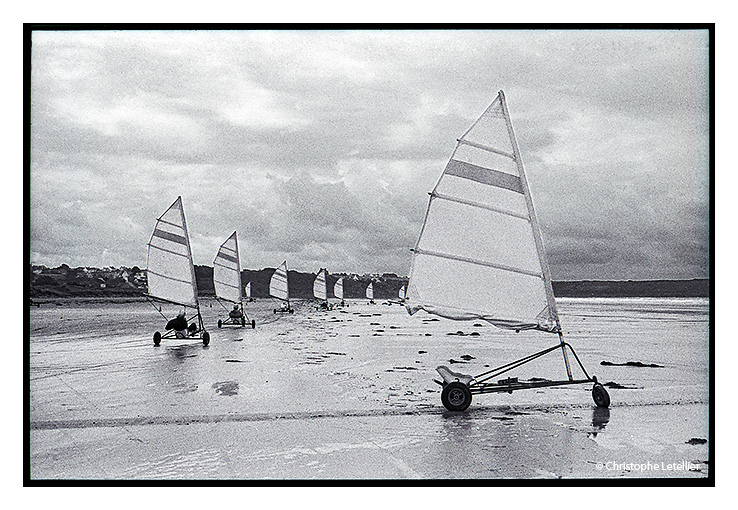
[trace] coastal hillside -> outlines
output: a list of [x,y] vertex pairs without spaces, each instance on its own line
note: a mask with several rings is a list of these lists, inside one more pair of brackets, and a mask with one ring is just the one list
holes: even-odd
[[[27,290],[31,299],[77,297],[115,298],[126,297],[140,297],[146,290],[146,271],[135,266],[131,268],[96,268],[84,267],[72,268],[64,264],[56,268],[34,265],[30,266]],[[706,279],[684,280],[612,281],[563,281],[553,282],[554,292],[557,297],[710,297],[710,282]],[[328,274],[329,297],[332,297],[333,286],[339,277],[344,277],[344,294],[346,298],[363,298],[366,287],[370,281],[374,283],[375,300],[396,298],[401,287],[407,284],[407,277],[385,273],[372,275],[344,274]],[[270,280],[275,268],[266,268],[258,270],[242,270],[243,285],[251,281],[252,296],[259,298],[268,297]],[[299,298],[313,298],[312,289],[315,274],[289,270],[290,297]],[[209,266],[195,266],[199,294],[203,296],[214,296],[213,268]]]
[[[48,268],[44,266],[31,266],[28,289],[31,299],[74,297],[94,297],[98,298],[113,297],[140,297],[146,290],[146,271],[135,266],[131,268],[94,268],[86,267],[72,268],[64,264],[56,268]],[[401,287],[407,283],[407,278],[390,273],[371,275],[343,274],[328,274],[329,297],[333,297],[332,289],[339,277],[344,277],[344,298],[362,298],[370,281],[374,283],[374,299],[383,299],[396,298]],[[276,268],[266,268],[259,270],[242,270],[242,281],[244,286],[250,281],[252,296],[258,298],[269,297],[269,282]],[[294,298],[312,298],[315,274],[289,270],[290,296]],[[195,270],[199,296],[214,296],[213,267],[196,265]]]

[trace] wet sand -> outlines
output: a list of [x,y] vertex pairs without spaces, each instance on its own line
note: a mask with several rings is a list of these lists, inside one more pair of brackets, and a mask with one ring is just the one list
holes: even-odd
[[[436,320],[426,315],[408,316],[402,307],[353,301],[348,309],[317,313],[310,303],[296,303],[295,315],[272,314],[273,302],[262,299],[245,307],[257,328],[216,328],[218,308],[207,301],[202,311],[213,340],[206,348],[196,341],[165,340],[155,348],[150,337],[163,320],[149,304],[50,303],[31,311],[30,430],[31,479],[330,479],[567,478],[656,477],[705,478],[708,472],[709,441],[706,301],[562,301],[561,312],[565,333],[589,372],[612,384],[610,410],[595,408],[588,385],[476,396],[467,413],[449,413],[440,404],[440,387],[432,382],[438,363],[472,374],[554,344],[557,339],[541,333],[512,333],[476,323]],[[560,353],[548,355],[520,376],[562,378],[563,364]],[[633,360],[660,368],[626,365]]]

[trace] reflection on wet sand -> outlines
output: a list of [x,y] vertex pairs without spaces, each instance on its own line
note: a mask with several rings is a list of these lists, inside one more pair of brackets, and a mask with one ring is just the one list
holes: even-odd
[[604,429],[609,421],[610,417],[610,408],[594,407],[592,417],[592,424],[595,429]]
[[207,350],[209,346],[205,346],[201,344],[186,344],[177,346],[167,347],[166,352],[176,362],[183,363],[186,358],[196,357],[202,350]]
[[593,430],[589,436],[593,438],[597,437],[598,433],[603,430],[609,421],[610,417],[610,412],[609,408],[594,407],[592,414],[592,424]]

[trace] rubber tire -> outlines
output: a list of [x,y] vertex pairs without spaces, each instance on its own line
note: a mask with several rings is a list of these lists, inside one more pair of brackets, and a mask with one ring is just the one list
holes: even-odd
[[210,334],[206,331],[202,334],[203,345],[207,346],[209,344],[210,340]]
[[467,385],[461,382],[455,381],[444,386],[441,396],[441,400],[445,408],[451,411],[463,411],[467,409],[471,403],[472,399],[472,395]]
[[154,333],[153,340],[155,346],[159,346],[161,342],[161,337],[162,339],[161,333],[157,331],[157,332]]
[[255,329],[255,320],[253,320],[252,319],[251,324],[252,329]]
[[294,313],[294,310],[293,309],[289,309],[289,313],[292,314]]
[[246,322],[245,321],[245,317],[242,317],[241,320],[241,325],[242,327],[245,326]]
[[223,324],[222,320],[219,319],[217,324],[218,328],[222,328],[222,324]]
[[594,401],[597,406],[601,408],[608,408],[610,404],[610,398],[608,393],[604,387],[600,384],[595,384],[592,390],[592,396]]

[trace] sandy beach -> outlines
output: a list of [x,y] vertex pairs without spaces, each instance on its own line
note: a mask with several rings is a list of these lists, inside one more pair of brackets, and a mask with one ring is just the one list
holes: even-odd
[[[583,385],[476,396],[467,412],[453,414],[442,407],[435,366],[442,364],[472,375],[555,344],[558,337],[537,332],[514,333],[477,322],[455,322],[419,313],[411,318],[401,306],[352,300],[348,308],[319,313],[312,302],[295,302],[295,315],[272,313],[275,303],[265,298],[245,307],[257,328],[216,328],[223,309],[207,299],[201,309],[212,339],[207,348],[195,340],[165,340],[156,348],[151,339],[154,331],[163,329],[163,319],[149,303],[48,302],[30,311],[30,480],[67,479],[147,480],[379,479],[706,478],[709,472],[709,302],[705,299],[561,299],[558,303],[565,334],[589,372],[608,386],[612,407],[600,410],[593,404],[590,385]],[[514,374],[520,377],[566,377],[559,350]]]

